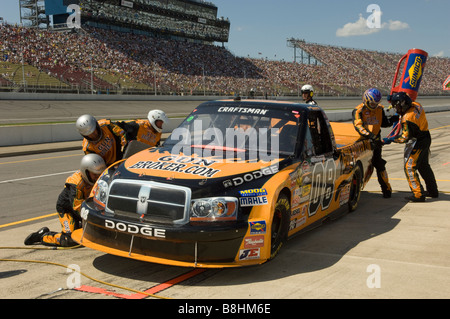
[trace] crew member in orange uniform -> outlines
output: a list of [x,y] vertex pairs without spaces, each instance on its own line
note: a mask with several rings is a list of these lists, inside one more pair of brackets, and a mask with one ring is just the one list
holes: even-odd
[[398,118],[394,118],[388,119],[384,111],[384,107],[380,103],[382,96],[380,91],[374,87],[365,91],[363,95],[363,102],[354,109],[352,114],[353,118],[353,123],[356,130],[362,137],[370,139],[374,148],[372,163],[376,170],[378,179],[384,198],[390,198],[392,193],[392,189],[390,184],[385,166],[386,162],[382,157],[381,127],[390,127],[394,121],[398,120]]
[[[404,156],[405,160],[404,169],[410,188],[414,195],[406,198],[408,200],[414,202],[424,202],[426,197],[439,198],[438,189],[434,173],[429,163],[431,140],[431,136],[428,128],[428,124],[423,107],[418,102],[412,102],[411,98],[404,92],[400,92],[392,95],[390,102],[396,108],[397,112],[401,117],[402,132],[400,136],[383,139],[383,143],[388,144],[392,141],[396,143],[406,143]],[[426,192],[422,186],[418,175],[418,171],[426,183]]]
[[147,144],[151,147],[155,146],[159,146],[163,129],[163,125],[167,125],[169,123],[169,119],[163,111],[159,110],[151,110],[148,114],[147,119],[140,119],[132,121],[122,122],[116,123],[126,132],[126,136],[128,143],[132,140],[136,140],[143,143]]
[[89,197],[92,187],[101,174],[106,168],[103,158],[96,154],[88,154],[82,158],[79,170],[67,178],[64,189],[59,196],[56,205],[58,216],[62,229],[59,233],[50,231],[46,226],[36,232],[29,235],[24,242],[25,245],[40,244],[51,246],[70,247],[78,244],[71,239],[71,233],[75,230],[81,228],[81,219],[80,212],[82,203]]
[[107,166],[108,166],[121,159],[122,159],[124,149],[127,144],[127,141],[125,131],[117,125],[109,120],[105,119],[98,121],[91,115],[84,115],[79,117],[76,123],[76,127],[80,134],[84,137],[83,144],[83,150],[85,154],[95,153],[101,156],[104,160]]

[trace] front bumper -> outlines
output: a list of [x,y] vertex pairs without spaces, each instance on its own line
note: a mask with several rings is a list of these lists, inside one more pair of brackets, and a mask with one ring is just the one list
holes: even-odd
[[[91,199],[83,203],[82,217],[84,215],[83,228],[74,232],[72,236],[74,240],[85,246],[108,253],[125,257],[158,263],[182,266],[211,267],[240,266],[244,263],[235,261],[249,226],[247,221],[241,221],[214,223],[206,222],[181,225],[164,225],[118,219],[113,216],[96,209]],[[260,263],[253,260],[252,264]]]

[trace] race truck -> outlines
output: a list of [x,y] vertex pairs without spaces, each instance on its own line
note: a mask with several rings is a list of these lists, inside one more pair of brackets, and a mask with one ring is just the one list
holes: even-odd
[[275,257],[288,238],[317,226],[326,220],[356,209],[361,191],[371,177],[373,151],[369,140],[361,139],[350,123],[330,123],[321,107],[303,104],[260,100],[241,100],[207,101],[195,108],[171,134],[161,147],[148,148],[131,155],[106,169],[94,186],[90,198],[84,202],[81,212],[84,227],[71,234],[74,240],[87,247],[110,254],[149,262],[188,267],[217,268],[261,264]]

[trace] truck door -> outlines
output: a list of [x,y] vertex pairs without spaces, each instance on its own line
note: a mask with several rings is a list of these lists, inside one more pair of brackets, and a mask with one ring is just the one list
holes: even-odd
[[334,150],[329,127],[321,111],[310,111],[308,118],[308,126],[311,137],[311,142],[313,146],[310,151],[311,155],[309,158],[311,164],[312,177],[309,209],[308,212],[309,216],[315,215],[319,210],[324,211],[329,207],[332,201],[335,188],[335,181],[337,176],[336,163],[333,157]]

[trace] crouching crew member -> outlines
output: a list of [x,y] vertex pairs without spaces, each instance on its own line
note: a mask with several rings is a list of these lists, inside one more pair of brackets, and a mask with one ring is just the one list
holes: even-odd
[[80,212],[82,203],[88,198],[94,184],[106,167],[104,160],[98,154],[88,154],[81,159],[80,169],[66,179],[64,190],[59,195],[56,205],[59,220],[62,230],[61,232],[55,232],[51,231],[45,226],[36,232],[29,235],[24,242],[25,245],[40,244],[51,246],[70,247],[78,244],[72,240],[71,235],[74,230],[81,228],[81,219]]

